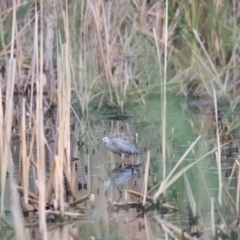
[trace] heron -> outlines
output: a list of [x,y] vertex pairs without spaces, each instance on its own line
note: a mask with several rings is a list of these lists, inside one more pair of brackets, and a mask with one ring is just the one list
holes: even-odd
[[140,151],[133,145],[127,141],[123,139],[119,138],[114,138],[110,136],[109,136],[102,138],[102,142],[106,142],[106,146],[108,149],[110,151],[116,154],[118,154],[122,156],[122,164],[123,162],[124,155],[139,155],[140,153]]

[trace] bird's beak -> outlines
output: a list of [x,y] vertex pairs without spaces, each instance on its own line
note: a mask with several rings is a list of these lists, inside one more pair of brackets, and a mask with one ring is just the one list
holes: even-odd
[[102,140],[102,142],[107,142],[108,140],[105,136]]
[[97,148],[103,141],[102,139],[97,145]]
[[106,137],[104,138],[98,143],[97,147],[102,143],[107,142],[107,138]]

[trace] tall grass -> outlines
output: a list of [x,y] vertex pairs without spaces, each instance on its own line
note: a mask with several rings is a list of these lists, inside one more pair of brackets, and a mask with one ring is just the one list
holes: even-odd
[[[79,2],[48,4],[43,5],[46,35],[44,40],[44,70],[51,74],[55,74],[52,69],[57,63],[56,45],[59,34],[63,37],[62,42],[69,41],[68,45],[71,56],[67,73],[67,78],[71,77],[74,87],[73,91],[84,114],[88,114],[89,106],[98,109],[108,106],[123,108],[130,100],[137,103],[145,104],[145,95],[160,85],[157,80],[167,71],[170,76],[166,78],[166,85],[172,84],[170,90],[186,95],[200,96],[212,93],[208,92],[209,84],[215,83],[220,95],[231,101],[231,94],[237,91],[236,69],[220,72],[221,68],[233,66],[237,61],[238,48],[234,42],[230,40],[229,36],[235,38],[238,25],[235,16],[237,9],[236,4],[228,2],[217,3],[202,1],[197,1],[193,3],[172,1],[168,10],[161,1],[153,1],[149,4],[142,2],[105,2],[101,0],[93,2],[89,1]],[[20,4],[17,14],[18,28],[18,47],[21,51],[21,44],[25,47],[34,38],[31,34],[33,18],[31,12],[35,6],[31,3],[26,5]],[[6,53],[10,45],[9,28],[11,8],[3,5],[3,19],[1,31],[1,56]],[[34,67],[34,59],[30,59],[32,47],[23,50],[18,65]],[[161,71],[157,73],[159,58],[161,62],[166,51],[168,51],[168,66],[164,67]],[[158,54],[155,47],[155,39],[159,46]],[[164,21],[162,16],[165,16],[167,21]],[[155,35],[151,30],[155,28]]]
[[[3,0],[0,4],[1,13],[0,37],[0,96],[2,100],[0,107],[1,202],[1,212],[3,212],[7,169],[12,162],[11,143],[13,120],[17,127],[21,126],[21,178],[19,190],[24,209],[29,210],[29,204],[34,202],[34,209],[39,212],[39,223],[43,236],[46,240],[46,219],[49,213],[45,207],[53,206],[52,214],[62,217],[70,214],[64,207],[64,199],[69,191],[74,204],[94,197],[90,194],[80,199],[76,197],[71,166],[70,131],[70,109],[78,105],[82,114],[88,118],[90,110],[94,109],[98,111],[105,108],[117,108],[123,113],[126,107],[133,103],[136,110],[146,105],[145,96],[152,94],[161,94],[162,104],[162,158],[165,166],[166,160],[167,99],[166,94],[170,91],[183,96],[206,97],[215,100],[216,128],[218,128],[217,97],[230,102],[239,94],[238,70],[232,67],[238,64],[239,46],[229,38],[236,38],[239,26],[237,17],[238,7],[235,1],[170,1],[124,1],[110,1],[98,0],[94,1],[48,2],[43,1],[26,3],[20,1],[18,6],[14,0],[10,3]],[[164,166],[163,181],[155,186],[147,194],[145,182],[144,198],[153,202],[191,167],[206,156],[201,157],[178,172],[176,170],[199,139],[198,137],[168,175]],[[50,114],[52,109],[56,108],[51,126],[55,143],[49,146],[46,131],[49,120],[46,116]],[[14,179],[11,180],[15,206],[15,222],[22,222]],[[219,187],[222,187],[221,176],[220,139],[217,133]],[[35,171],[34,181],[35,195],[30,192],[28,178],[30,169]],[[96,151],[90,134],[86,132],[88,140]],[[47,179],[46,170],[48,165],[52,166]],[[236,196],[237,210],[239,206],[239,191]],[[174,228],[164,221],[167,230]],[[158,188],[152,199],[148,195]],[[84,132],[87,128],[79,121]],[[211,90],[216,88],[216,96]],[[218,202],[222,202],[220,193]],[[47,151],[51,157],[47,158]],[[190,186],[188,192],[191,197]],[[194,210],[194,199],[192,203]],[[163,77],[164,81],[159,82]]]
[[220,139],[219,133],[218,114],[217,101],[216,96],[216,92],[214,88],[213,93],[214,98],[215,116],[216,131],[217,145],[217,149],[218,149],[216,153],[216,159],[218,171],[219,183],[219,191],[218,198],[219,204],[221,207],[222,203],[222,170],[221,165],[222,167],[221,160],[221,156]]
[[40,41],[38,46],[38,42],[35,43],[37,53],[40,52],[36,56],[36,79],[37,77],[36,84],[36,136],[37,158],[37,176],[39,196],[38,200],[39,210],[39,228],[42,234],[44,239],[47,239],[47,235],[46,214],[45,210],[46,206],[45,201],[46,201],[45,192],[45,172],[46,174],[45,165],[45,160],[44,131],[43,100],[43,33],[43,1],[40,1],[40,12],[39,16],[40,24],[38,22],[38,15],[35,9],[36,19],[36,23],[35,27],[40,28],[40,32],[37,39],[35,41]]

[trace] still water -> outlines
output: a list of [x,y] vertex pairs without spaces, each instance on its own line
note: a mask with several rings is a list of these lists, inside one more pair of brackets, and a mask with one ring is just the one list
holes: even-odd
[[[234,205],[236,198],[236,175],[228,186],[228,178],[231,173],[232,165],[238,154],[237,132],[231,135],[231,142],[224,146],[222,152],[222,185],[228,190],[221,193],[222,205],[219,205],[219,178],[215,153],[209,154],[189,169],[168,187],[164,194],[158,198],[160,202],[168,205],[154,204],[149,200],[146,204],[144,212],[137,195],[128,194],[127,189],[139,194],[143,194],[143,186],[147,151],[150,151],[150,163],[147,187],[148,191],[163,180],[162,145],[159,101],[155,99],[150,99],[149,107],[135,107],[134,112],[128,109],[127,105],[123,115],[110,110],[106,112],[89,114],[89,119],[82,120],[92,140],[89,140],[77,120],[72,116],[72,145],[71,153],[73,161],[72,167],[76,172],[74,180],[78,197],[91,195],[91,201],[86,201],[76,206],[75,211],[87,214],[83,218],[75,220],[67,220],[48,223],[48,239],[55,239],[155,239],[213,239],[219,236],[223,239],[237,239],[237,226],[235,222],[236,216]],[[178,98],[168,101],[166,147],[166,172],[167,176],[178,162],[189,146],[193,142],[201,135],[200,139],[176,170],[172,177],[184,168],[216,147],[216,128],[212,108],[190,101],[181,102]],[[109,134],[126,139],[137,147],[142,152],[140,156],[129,157],[124,160],[125,164],[122,168],[121,157],[108,151],[104,142],[97,147],[101,139]],[[29,239],[41,239],[37,227],[31,227],[29,223],[26,232]],[[7,212],[9,208],[8,187],[6,187],[5,217],[11,221],[11,212]],[[13,232],[2,229],[0,233],[2,238],[15,239]],[[26,223],[34,220],[34,216],[27,216]],[[152,198],[158,187],[147,195]],[[230,139],[222,139],[222,145]],[[211,213],[211,198],[213,207]],[[16,165],[16,178],[18,171]],[[15,153],[19,151],[15,148]],[[215,227],[211,227],[213,222]]]

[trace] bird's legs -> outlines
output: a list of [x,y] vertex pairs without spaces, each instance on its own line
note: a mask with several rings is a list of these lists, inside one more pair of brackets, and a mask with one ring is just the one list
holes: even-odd
[[[125,164],[124,166],[124,155],[122,152],[121,155],[122,168],[124,168]],[[134,158],[134,154],[133,150],[131,155],[130,155],[132,160],[132,164],[133,164]]]
[[124,154],[121,154],[122,169],[123,167],[124,169]]

